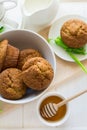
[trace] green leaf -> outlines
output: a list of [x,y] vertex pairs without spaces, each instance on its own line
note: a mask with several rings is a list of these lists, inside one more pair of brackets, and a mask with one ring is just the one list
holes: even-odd
[[0,28],[0,32],[1,34],[4,30],[4,26],[1,26]]
[[49,38],[47,40],[49,44],[51,40],[54,40]]
[[[87,54],[85,47],[77,48],[71,48],[69,47],[65,44],[64,43],[61,38],[62,37],[58,37],[54,40],[56,44],[57,45],[63,48],[75,62],[75,63],[79,65],[85,73],[87,73],[87,69],[85,67],[74,54],[74,53],[77,54],[83,54],[83,55]],[[54,39],[49,39],[52,40]]]
[[86,47],[85,46],[80,48],[71,48],[69,47],[65,44],[64,43],[60,37],[58,37],[55,39],[55,43],[59,46],[62,47],[65,51],[74,53],[75,54],[80,54],[84,55],[87,54],[86,49]]
[[84,65],[80,62],[78,58],[70,52],[67,52],[70,56],[75,62],[76,63],[80,66],[85,73],[87,73],[87,70]]

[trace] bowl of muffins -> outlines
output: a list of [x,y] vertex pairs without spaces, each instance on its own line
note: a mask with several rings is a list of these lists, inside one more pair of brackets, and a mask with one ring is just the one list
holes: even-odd
[[8,103],[17,104],[21,104],[26,103],[32,101],[36,99],[44,93],[51,85],[54,78],[55,73],[56,69],[56,63],[55,56],[52,50],[45,39],[43,37],[36,33],[32,31],[26,30],[11,30],[13,31],[8,31],[0,35],[0,100]]

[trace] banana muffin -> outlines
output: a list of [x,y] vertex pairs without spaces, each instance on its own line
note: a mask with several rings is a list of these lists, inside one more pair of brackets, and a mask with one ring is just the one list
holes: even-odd
[[7,40],[4,40],[0,42],[0,73],[1,71],[3,66],[4,60],[6,56],[6,54],[8,42]]
[[77,19],[71,19],[67,21],[63,24],[63,25],[60,32],[61,37],[64,43],[68,46],[72,48],[79,48],[83,46],[87,43],[87,25],[84,21]]
[[20,53],[18,61],[18,68],[21,69],[22,69],[22,67],[28,58],[29,59],[35,57],[41,57],[41,55],[37,50],[31,49],[25,49],[21,51],[20,52]]
[[7,48],[6,55],[3,65],[3,70],[7,68],[16,68],[17,66],[19,54],[19,49],[9,44],[8,44]]
[[19,70],[15,68],[9,68],[0,73],[0,92],[1,96],[7,99],[13,100],[22,98],[25,94],[26,92],[26,87],[24,83],[22,81],[21,74],[21,70]]
[[52,67],[49,62],[45,59],[41,57],[33,57],[35,58],[31,58],[30,60],[27,60],[23,66],[22,71],[23,69],[22,76],[23,80],[26,85],[30,88],[34,89],[35,90],[42,90],[48,87],[48,86],[51,82],[53,78],[54,74]]

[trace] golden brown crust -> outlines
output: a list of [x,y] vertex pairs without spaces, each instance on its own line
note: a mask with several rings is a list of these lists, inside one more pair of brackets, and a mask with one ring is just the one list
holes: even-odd
[[29,59],[35,57],[41,57],[41,55],[37,50],[31,49],[25,49],[21,51],[19,56],[18,63],[18,68],[21,69],[22,69],[22,67],[28,58]]
[[6,56],[6,52],[8,43],[8,40],[4,40],[0,42],[0,73],[1,71],[3,66],[4,60]]
[[15,68],[11,68],[4,70],[0,75],[0,93],[4,98],[13,100],[16,99],[22,98],[26,92],[26,88],[22,80],[21,75],[21,71]]
[[19,54],[19,49],[10,45],[9,43],[7,47],[6,55],[3,66],[3,70],[7,68],[16,68],[17,66]]
[[64,43],[70,47],[75,48],[79,48],[83,46],[87,43],[87,24],[84,22],[80,20],[76,19],[71,19],[67,21],[63,24],[63,25],[60,32],[62,40],[64,41]]
[[47,60],[43,58],[39,57],[34,57],[36,58],[31,58],[31,59],[26,61],[23,67],[23,71],[22,76],[24,83],[29,87],[35,90],[42,90],[48,87],[48,86],[51,82],[53,78],[54,72],[53,74],[53,70],[51,66]]

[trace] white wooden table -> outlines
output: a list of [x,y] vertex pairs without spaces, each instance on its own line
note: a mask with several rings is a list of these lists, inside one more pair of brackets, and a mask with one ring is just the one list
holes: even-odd
[[[69,118],[65,124],[59,127],[55,128],[51,128],[44,125],[40,122],[36,113],[36,107],[38,100],[33,101],[33,102],[22,105],[15,105],[7,104],[2,102],[1,106],[4,112],[0,113],[0,130],[10,130],[8,129],[15,130],[31,130],[39,130],[37,129],[44,130],[44,129],[51,130],[51,129],[58,130],[87,130],[87,94],[85,94],[71,102],[70,103],[70,107],[71,113]],[[67,97],[74,94],[79,91],[83,90],[83,89],[87,88],[87,75],[84,73],[80,71],[78,71],[75,75],[62,82],[59,83],[57,87],[57,85],[52,89],[48,91],[55,91],[55,90]],[[71,14],[79,14],[79,15],[87,17],[87,0],[61,0],[58,13],[57,18],[64,15]],[[8,17],[13,18],[18,21],[21,21],[21,18],[19,18],[20,12],[19,8],[17,7],[18,8],[14,9],[10,12],[10,11],[7,13]],[[53,86],[57,83],[59,74],[58,65],[57,67],[57,71],[55,79],[53,83]],[[58,58],[56,56],[57,60],[57,64],[58,62]],[[62,70],[61,73],[63,73]],[[19,14],[18,12],[19,10]]]

